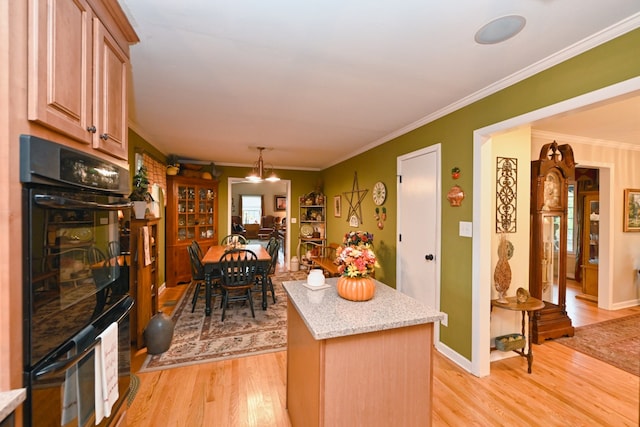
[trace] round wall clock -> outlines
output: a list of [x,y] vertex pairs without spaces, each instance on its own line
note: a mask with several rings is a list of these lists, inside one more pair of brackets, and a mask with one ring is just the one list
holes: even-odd
[[386,198],[386,187],[384,183],[380,181],[379,181],[377,182],[376,182],[373,188],[372,195],[373,193],[373,200],[376,205],[381,205],[385,202]]

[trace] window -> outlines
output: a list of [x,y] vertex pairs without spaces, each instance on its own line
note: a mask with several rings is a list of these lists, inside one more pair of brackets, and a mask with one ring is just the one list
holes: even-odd
[[567,226],[567,253],[574,253],[575,239],[575,226],[575,184],[571,183],[568,187]]
[[242,195],[241,198],[242,220],[244,224],[259,224],[262,216],[262,195]]

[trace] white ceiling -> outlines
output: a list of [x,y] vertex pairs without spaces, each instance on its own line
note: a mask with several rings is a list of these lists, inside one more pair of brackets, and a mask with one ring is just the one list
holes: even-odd
[[[131,49],[132,79],[130,106],[131,127],[164,153],[225,164],[249,165],[257,159],[257,146],[265,146],[264,160],[277,168],[322,169],[372,147],[589,48],[640,26],[640,0],[459,0],[450,2],[429,0],[186,0],[120,0],[141,41]],[[537,122],[535,128],[622,142],[640,143],[639,96],[633,100],[625,99],[611,116],[608,108],[583,112],[586,122],[579,114]],[[474,32],[495,18],[511,14],[523,15],[528,23],[517,36],[498,45],[480,45],[474,42]]]

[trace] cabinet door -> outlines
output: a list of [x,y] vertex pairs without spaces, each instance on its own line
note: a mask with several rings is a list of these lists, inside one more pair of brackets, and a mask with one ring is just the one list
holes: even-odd
[[206,239],[217,239],[215,231],[215,216],[214,218],[215,207],[216,189],[212,186],[210,187],[202,186],[198,188],[198,215],[195,223],[198,225],[197,234],[197,239],[201,240]]
[[196,238],[196,223],[198,215],[196,209],[196,198],[197,190],[194,185],[184,184],[179,184],[177,187],[177,217],[176,240],[178,243],[185,242],[190,242]]
[[88,130],[92,125],[91,106],[92,88],[92,45],[91,40],[92,12],[85,0],[31,0],[32,12],[29,16],[28,118],[55,129],[81,142],[88,144],[92,142],[92,133]]
[[115,40],[98,19],[94,17],[94,59],[95,81],[93,117],[96,131],[93,135],[93,148],[122,159],[127,159],[127,85],[128,59],[125,53],[120,49]]
[[584,245],[583,262],[590,264],[597,265],[599,260],[599,203],[598,196],[588,195],[585,199],[584,214],[585,212],[584,229]]
[[[167,286],[175,286],[180,283],[187,283],[191,281],[191,263],[187,248],[188,245],[177,245],[167,251],[167,269],[166,276]],[[205,252],[208,248],[203,248]]]

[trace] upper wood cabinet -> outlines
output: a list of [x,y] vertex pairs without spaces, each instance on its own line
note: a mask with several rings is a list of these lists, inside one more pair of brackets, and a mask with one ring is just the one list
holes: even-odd
[[128,154],[127,145],[128,124],[127,117],[127,78],[129,63],[128,57],[118,46],[115,40],[98,19],[94,17],[94,67],[95,73],[94,78],[97,83],[94,90],[95,96],[93,100],[93,117],[96,129],[92,134],[93,148],[126,160]]
[[127,159],[127,81],[129,65],[128,44],[139,41],[116,2],[105,2],[101,0],[31,0],[31,11],[29,17],[29,63],[28,118],[103,152],[121,159]]

